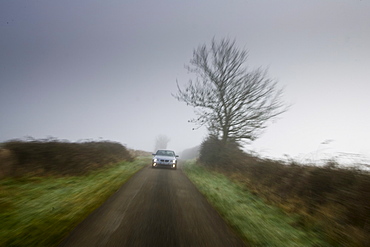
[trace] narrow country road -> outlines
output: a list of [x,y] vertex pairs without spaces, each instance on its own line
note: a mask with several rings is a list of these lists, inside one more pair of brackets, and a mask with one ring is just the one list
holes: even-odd
[[146,167],[135,175],[99,208],[95,211],[71,232],[68,237],[59,246],[76,246],[81,247],[104,246],[211,246],[245,246],[241,240],[234,234],[217,213],[197,190],[180,169],[176,170],[164,169],[154,169]]

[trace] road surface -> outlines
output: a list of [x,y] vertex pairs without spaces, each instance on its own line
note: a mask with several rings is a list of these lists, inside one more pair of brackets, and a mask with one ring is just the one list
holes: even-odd
[[177,246],[245,246],[242,241],[238,238],[188,179],[180,169],[175,170],[146,167],[136,174],[99,208],[95,211],[73,230],[70,234],[59,246],[63,247],[70,246],[86,247],[101,246]]

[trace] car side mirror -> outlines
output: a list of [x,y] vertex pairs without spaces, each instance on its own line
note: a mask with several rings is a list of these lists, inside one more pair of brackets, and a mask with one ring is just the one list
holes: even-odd
[[174,157],[179,157],[179,155],[177,155]]
[[152,155],[157,155],[153,153],[152,153]]

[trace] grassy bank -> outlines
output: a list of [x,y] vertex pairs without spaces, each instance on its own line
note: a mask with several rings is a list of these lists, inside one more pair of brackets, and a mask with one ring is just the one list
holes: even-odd
[[209,137],[202,144],[200,149],[198,163],[210,170],[223,175],[246,190],[262,199],[266,203],[279,208],[287,214],[292,215],[299,215],[298,220],[294,223],[295,227],[303,229],[314,229],[326,238],[324,239],[333,246],[348,247],[364,247],[370,246],[370,209],[369,205],[370,195],[370,173],[363,169],[367,164],[357,164],[352,167],[342,166],[334,160],[329,160],[322,166],[300,164],[293,160],[288,163],[276,160],[265,159],[243,152],[240,148],[239,144],[232,141],[226,144],[214,137]]
[[286,165],[282,164],[277,161],[261,160],[256,162],[245,162],[243,166],[239,166],[239,170],[233,169],[228,169],[226,166],[217,168],[217,171],[225,175],[251,192],[270,204],[278,207],[290,214],[300,214],[300,219],[296,225],[302,227],[311,227],[312,224],[319,224],[322,232],[330,243],[334,246],[346,246],[350,247],[354,246],[363,247],[370,245],[370,239],[369,235],[370,229],[370,209],[369,205],[370,193],[370,177],[368,173],[360,170],[339,168],[337,164],[333,163],[328,163],[325,167],[306,166],[295,164]]
[[198,188],[231,226],[242,236],[242,238],[252,246],[282,246],[286,247],[291,246],[331,246],[322,240],[321,232],[315,232],[315,226],[309,228],[302,229],[296,226],[296,222],[299,221],[299,216],[286,214],[281,210],[275,207],[265,204],[262,200],[231,181],[225,176],[219,173],[211,172],[203,167],[197,165],[193,163],[189,162],[184,166],[184,171],[190,179]]
[[96,170],[80,176],[51,176],[37,177],[33,176],[13,178],[5,178],[0,180],[0,246],[55,246],[80,222],[95,209],[99,206],[136,172],[149,163],[149,159],[139,158],[132,162],[123,162]]

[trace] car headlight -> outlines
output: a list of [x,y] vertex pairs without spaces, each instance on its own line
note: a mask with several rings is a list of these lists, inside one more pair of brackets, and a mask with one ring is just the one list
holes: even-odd
[[157,159],[153,159],[153,162],[157,162]]
[[176,160],[173,160],[173,164],[177,163],[176,162]]

